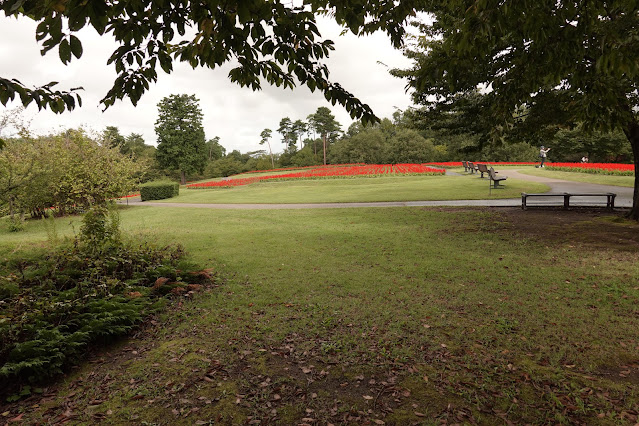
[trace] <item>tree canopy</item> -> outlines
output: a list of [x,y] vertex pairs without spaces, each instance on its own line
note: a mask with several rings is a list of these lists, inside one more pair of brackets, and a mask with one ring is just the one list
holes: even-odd
[[202,172],[206,164],[208,154],[205,142],[205,135],[202,124],[202,113],[198,104],[199,100],[193,95],[172,95],[164,98],[158,105],[158,118],[155,129],[158,139],[156,156],[160,166],[168,169],[180,171],[182,184],[186,184],[186,174],[196,172]]
[[56,207],[61,214],[84,209],[97,205],[103,205],[111,198],[125,195],[136,187],[136,178],[143,170],[143,166],[124,155],[117,149],[102,145],[91,139],[81,130],[67,130],[59,134],[35,138],[8,138],[6,147],[0,151],[0,207],[7,203],[9,213],[30,213],[34,216],[43,216],[47,208]]
[[[376,121],[372,110],[339,84],[329,80],[329,69],[322,62],[334,48],[332,40],[322,40],[316,21],[317,14],[328,15],[355,34],[365,34],[380,30],[386,31],[395,47],[401,45],[406,18],[412,15],[420,0],[351,2],[342,0],[304,0],[299,2],[258,0],[231,2],[215,0],[200,2],[183,0],[121,1],[57,1],[7,0],[0,3],[0,10],[7,16],[24,16],[37,21],[36,38],[42,45],[42,55],[55,48],[64,64],[82,56],[85,47],[77,35],[78,31],[90,25],[101,35],[110,34],[118,45],[107,63],[115,67],[117,75],[112,87],[100,102],[106,108],[127,96],[135,106],[150,84],[158,79],[158,67],[168,74],[172,71],[174,62],[186,62],[194,68],[205,67],[213,69],[230,62],[236,64],[227,75],[232,82],[259,91],[263,80],[278,87],[292,88],[297,84],[306,85],[311,91],[320,90],[330,102],[342,104],[353,117]],[[81,105],[81,99],[76,90],[62,91],[54,89],[58,82],[51,82],[31,89],[16,78],[0,76],[0,101],[4,106],[17,95],[25,106],[34,101],[40,110],[48,107],[55,113]]]
[[415,61],[411,70],[395,70],[396,75],[408,77],[416,102],[434,109],[449,106],[459,97],[481,88],[486,92],[486,104],[482,111],[493,125],[494,132],[502,132],[526,120],[518,113],[523,106],[527,114],[534,115],[539,123],[583,124],[587,129],[611,130],[622,129],[631,144],[635,161],[635,193],[632,217],[639,220],[639,126],[637,116],[639,105],[639,42],[639,4],[634,0],[583,0],[552,2],[516,2],[463,0],[459,1],[435,2],[428,6],[435,19],[430,23],[421,25],[422,34],[416,47],[407,51],[407,55]]

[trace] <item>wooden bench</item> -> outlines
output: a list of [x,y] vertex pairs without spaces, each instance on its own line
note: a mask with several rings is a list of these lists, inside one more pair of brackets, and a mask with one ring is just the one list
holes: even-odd
[[566,210],[570,205],[570,197],[606,197],[606,208],[614,209],[614,205],[616,193],[572,193],[564,192],[562,193],[522,193],[522,209],[527,209],[527,199],[530,197],[563,197],[563,206]]
[[474,163],[470,162],[467,162],[467,165],[470,172],[473,173],[475,172],[475,167]]
[[489,168],[488,172],[490,179],[493,183],[493,188],[497,189],[504,188],[504,186],[498,183],[507,179],[507,177],[499,177],[497,176],[497,172],[495,172],[493,166]]
[[475,163],[476,169],[477,171],[481,173],[481,174],[480,178],[484,178],[484,173],[489,174],[489,171],[487,165],[483,163]]

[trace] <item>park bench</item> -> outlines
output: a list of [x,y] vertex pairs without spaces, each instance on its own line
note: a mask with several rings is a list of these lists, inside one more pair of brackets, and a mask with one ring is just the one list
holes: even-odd
[[474,173],[476,169],[475,170],[475,166],[473,162],[467,162],[468,167],[471,173]]
[[481,173],[480,179],[484,177],[484,173],[489,174],[489,171],[487,165],[483,163],[475,163],[476,169],[477,171]]
[[468,172],[469,168],[468,163],[467,161],[463,161],[461,162],[463,167],[464,167],[464,172]]
[[570,197],[606,197],[606,208],[614,209],[614,205],[616,193],[573,193],[563,192],[561,193],[522,193],[522,209],[526,210],[528,206],[527,199],[531,197],[563,197],[563,206],[566,210],[570,205]]
[[504,188],[504,186],[498,183],[507,179],[507,177],[499,177],[497,176],[497,172],[495,172],[493,166],[489,168],[488,172],[491,182],[493,182],[493,188],[497,189],[500,188]]

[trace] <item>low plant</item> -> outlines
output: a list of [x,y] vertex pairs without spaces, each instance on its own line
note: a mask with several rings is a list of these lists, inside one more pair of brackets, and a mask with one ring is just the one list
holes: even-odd
[[9,232],[20,232],[24,230],[25,228],[24,221],[22,218],[18,217],[13,217],[9,219],[8,224],[8,228]]
[[122,241],[119,230],[119,218],[100,205],[88,212],[84,218],[80,237],[47,253],[38,250],[5,259],[0,265],[0,388],[8,388],[10,383],[25,382],[35,383],[60,373],[67,367],[82,358],[89,345],[98,344],[128,333],[148,316],[164,305],[167,295],[179,295],[196,289],[200,285],[212,281],[209,274],[196,272],[196,266],[185,259],[185,253],[181,246],[158,247],[145,243]]

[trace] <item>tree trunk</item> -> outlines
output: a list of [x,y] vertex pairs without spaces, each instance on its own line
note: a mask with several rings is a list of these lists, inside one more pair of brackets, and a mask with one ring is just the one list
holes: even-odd
[[323,164],[326,165],[326,136],[324,133],[323,138],[323,155],[324,159],[323,160]]
[[181,170],[180,173],[181,185],[185,185],[186,183],[186,179],[185,172]]
[[14,213],[13,196],[9,196],[9,208],[10,216],[13,221],[14,218]]
[[639,123],[633,119],[624,132],[632,147],[634,162],[634,171],[635,179],[634,183],[633,204],[632,209],[628,217],[639,222]]
[[274,161],[272,151],[270,144],[271,143],[267,141],[269,148],[270,155],[272,163],[272,167],[273,169],[275,168],[274,163]]

